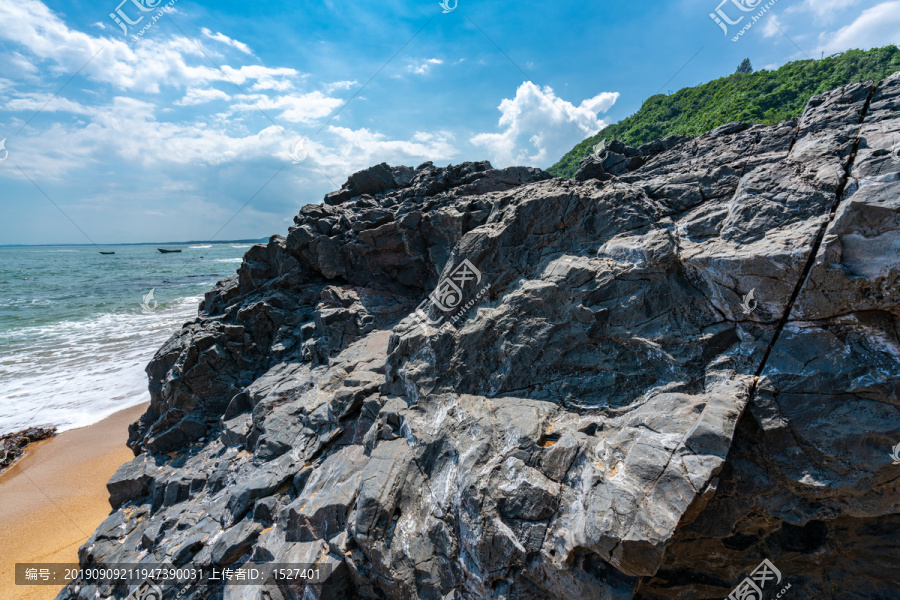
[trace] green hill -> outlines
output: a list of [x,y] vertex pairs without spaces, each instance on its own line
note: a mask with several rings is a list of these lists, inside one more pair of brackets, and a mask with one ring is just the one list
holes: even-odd
[[776,124],[801,114],[811,96],[851,83],[881,79],[900,70],[900,50],[894,45],[867,51],[853,50],[819,60],[805,60],[789,63],[774,71],[761,71],[750,73],[736,73],[696,87],[685,88],[672,95],[659,94],[649,98],[637,113],[585,140],[576,146],[548,171],[558,177],[573,177],[580,160],[590,153],[594,145],[601,141],[617,139],[634,147],[675,133],[696,136],[729,122],[740,121],[755,124]]

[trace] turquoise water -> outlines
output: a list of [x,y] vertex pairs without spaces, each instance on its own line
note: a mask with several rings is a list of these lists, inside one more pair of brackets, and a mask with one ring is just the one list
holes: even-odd
[[149,400],[144,368],[158,347],[184,323],[196,316],[199,300],[217,281],[234,274],[250,243],[197,244],[168,244],[159,247],[183,250],[179,253],[160,254],[155,246],[103,246],[102,251],[114,251],[116,255],[101,255],[94,246],[0,247],[0,434],[34,425],[54,425],[63,430],[93,423],[117,411]]

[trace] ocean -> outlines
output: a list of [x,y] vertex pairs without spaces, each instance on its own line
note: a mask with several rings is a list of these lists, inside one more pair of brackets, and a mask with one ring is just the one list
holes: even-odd
[[[95,246],[0,247],[0,434],[16,431],[32,426],[56,426],[60,431],[92,424],[120,410],[148,401],[146,366],[158,348],[184,323],[195,318],[202,297],[216,282],[235,273],[250,243],[198,243],[188,244],[102,246],[102,251],[112,251],[115,255],[101,255]],[[156,247],[182,249],[182,253],[161,254]]]

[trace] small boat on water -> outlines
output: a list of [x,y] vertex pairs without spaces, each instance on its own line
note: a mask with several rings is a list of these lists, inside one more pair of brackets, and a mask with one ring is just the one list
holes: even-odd
[[108,252],[100,251],[100,254],[105,255],[113,255],[116,253],[114,252]]
[[167,249],[158,248],[159,253],[179,253],[183,251],[181,249],[177,249],[173,250]]

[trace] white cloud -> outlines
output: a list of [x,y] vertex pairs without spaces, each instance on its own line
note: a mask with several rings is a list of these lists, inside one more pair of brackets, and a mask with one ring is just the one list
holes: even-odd
[[175,85],[220,78],[213,69],[206,67],[190,67],[185,64],[184,55],[200,55],[196,46],[184,39],[164,42],[145,40],[133,51],[123,40],[92,36],[82,32],[69,29],[58,15],[36,0],[24,0],[20,2],[0,2],[0,22],[15,23],[15,27],[0,27],[0,38],[19,45],[37,62],[46,61],[52,64],[41,69],[51,75],[61,75],[79,72],[90,79],[111,84],[121,89],[130,89],[154,93],[159,91],[160,81]]
[[[267,90],[285,91],[294,88],[294,81],[299,75],[296,70],[288,68],[270,68],[260,65],[246,65],[239,68],[223,65],[222,71],[207,65],[205,57],[193,41],[181,36],[166,38],[151,36],[142,38],[133,48],[119,37],[96,37],[69,28],[59,16],[38,0],[23,0],[19,2],[0,2],[0,23],[16,23],[15,27],[0,27],[0,39],[20,45],[30,56],[30,60],[39,64],[44,61],[51,63],[49,67],[41,66],[44,73],[61,76],[78,72],[92,80],[109,84],[122,90],[150,93],[159,93],[162,86],[184,89],[212,82],[233,80],[240,85],[254,80],[253,90]],[[200,63],[195,67],[187,61]]]
[[[112,102],[101,106],[87,107],[67,101],[58,109],[90,116],[90,123],[57,123],[47,129],[16,140],[8,146],[14,161],[28,173],[39,173],[43,180],[61,182],[99,168],[105,173],[108,185],[99,187],[94,193],[100,194],[109,186],[131,186],[130,180],[154,173],[158,176],[154,189],[161,191],[166,185],[193,189],[204,180],[198,169],[212,168],[223,177],[239,177],[238,172],[266,181],[260,173],[272,174],[271,164],[280,165],[289,160],[289,147],[300,134],[271,125],[256,133],[245,132],[239,126],[230,132],[219,126],[211,127],[205,122],[176,123],[157,119],[158,108],[152,103],[117,96]],[[449,132],[418,132],[408,139],[395,139],[371,130],[330,126],[321,134],[308,141],[309,168],[294,177],[320,177],[312,165],[317,164],[335,181],[340,182],[352,173],[381,162],[416,165],[428,160],[450,160],[458,153]],[[22,109],[33,109],[46,100],[42,97],[17,100]],[[22,179],[17,170],[10,170],[6,176]]]
[[[57,123],[49,128],[26,137],[16,137],[16,163],[28,171],[39,172],[43,178],[58,179],[96,167],[114,168],[116,173],[123,176],[147,169],[176,169],[186,165],[202,165],[215,166],[242,160],[274,157],[281,154],[287,138],[277,127],[270,126],[257,133],[231,134],[219,128],[208,127],[205,122],[177,123],[157,120],[155,104],[117,96],[110,104],[88,108],[72,103],[65,104],[64,109],[77,114],[90,114],[90,123]],[[57,98],[45,111],[57,103]]]
[[33,61],[16,51],[7,54],[1,55],[0,62],[0,73],[8,77],[14,77],[18,79],[26,79],[33,81],[38,79],[39,70],[37,66],[33,64]]
[[[347,101],[332,94],[350,97],[359,82],[343,80],[304,85],[307,75],[291,68],[266,67],[225,33],[203,30],[203,46],[213,45],[207,39],[239,49],[214,68],[191,38],[159,28],[132,44],[112,21],[85,25],[87,33],[69,27],[63,17],[38,0],[0,1],[0,23],[15,23],[15,27],[0,27],[0,117],[6,130],[15,131],[40,110],[43,115],[7,141],[11,162],[48,187],[48,194],[64,189],[74,210],[102,213],[106,224],[117,223],[131,229],[138,214],[146,217],[169,235],[173,210],[196,216],[195,221],[224,222],[287,162],[290,143],[302,135],[312,137],[309,161],[291,166],[260,195],[260,213],[249,207],[241,214],[241,229],[269,231],[272,214],[280,219],[297,204],[335,187],[319,171],[340,182],[352,173],[380,162],[416,165],[427,160],[448,161],[459,155],[453,135],[447,131],[385,134],[373,129],[354,129],[333,124],[314,136],[308,126],[323,122]],[[444,63],[439,59],[428,59],[417,65],[421,74]],[[2,169],[1,178],[24,180],[18,169]],[[52,96],[76,72],[77,83]],[[177,237],[202,236],[186,227]],[[261,109],[279,125],[265,122],[257,109]],[[142,217],[139,230],[148,226]],[[247,95],[234,89],[235,82]]]
[[[23,114],[10,120],[21,124],[30,112],[65,113],[76,118],[58,119],[40,128],[37,121],[15,141],[15,163],[57,182],[92,169],[114,169],[116,177],[163,169],[160,185],[178,185],[179,177],[190,182],[192,174],[178,171],[186,164],[211,167],[286,159],[289,142],[297,133],[268,123],[261,131],[249,128],[239,117],[261,110],[285,127],[292,123],[310,124],[330,115],[346,101],[328,94],[334,90],[347,90],[358,84],[353,80],[334,81],[323,86],[329,93],[318,91],[303,93],[295,88],[307,76],[291,68],[274,68],[256,64],[222,65],[222,71],[204,66],[206,60],[195,44],[184,36],[168,37],[161,35],[144,38],[133,47],[117,39],[93,36],[69,28],[58,16],[37,0],[23,0],[19,3],[0,3],[0,21],[17,23],[17,27],[0,29],[0,40],[17,49],[6,56],[37,64],[42,83],[54,88],[59,80],[79,70],[94,56],[81,75],[108,84],[120,92],[113,100],[91,105],[46,92],[18,92],[15,88],[27,77],[20,72],[12,79],[0,79],[0,86],[7,97],[0,111]],[[408,139],[393,139],[376,131],[331,127],[320,135],[310,150],[335,177],[342,178],[375,162],[415,162],[448,159],[457,153],[450,133],[417,133]],[[229,102],[229,108],[197,118],[183,115],[178,108],[212,102]],[[203,30],[205,37],[234,46],[226,35]],[[158,100],[127,97],[132,91],[162,95]],[[249,96],[230,89],[231,82],[245,89]],[[427,65],[441,64],[440,59],[428,59]],[[229,89],[225,92],[212,85],[218,83]],[[98,91],[98,99],[107,93]]]
[[96,114],[100,109],[96,107],[89,107],[77,102],[59,96],[55,97],[51,94],[29,93],[20,95],[7,101],[4,106],[4,110],[31,113],[39,111],[46,113],[57,112],[64,112],[72,114],[91,116]]
[[471,143],[487,149],[494,166],[528,165],[546,167],[557,160],[581,140],[600,131],[607,123],[597,118],[597,113],[608,111],[618,99],[619,92],[605,92],[585,100],[578,106],[556,97],[552,89],[547,87],[542,90],[532,82],[526,81],[518,89],[514,99],[504,99],[498,107],[502,115],[498,124],[504,130],[500,133],[481,133],[471,138]]
[[769,17],[766,21],[762,31],[764,37],[769,38],[782,34],[782,30],[784,30],[784,26],[775,15]]
[[434,133],[424,132],[417,132],[408,140],[389,139],[386,135],[366,129],[354,130],[342,127],[330,126],[326,130],[333,138],[328,145],[312,142],[310,153],[335,181],[343,180],[350,174],[378,163],[385,162],[395,165],[404,164],[415,166],[429,160],[434,161],[450,160],[458,154],[452,133],[444,131]]
[[236,69],[225,64],[221,69],[227,76],[228,80],[238,85],[242,85],[251,80],[257,80],[251,89],[256,90],[267,90],[284,91],[295,87],[292,80],[300,74],[292,68],[271,68],[260,65],[246,65]]
[[415,61],[407,66],[407,70],[418,75],[424,75],[428,74],[433,66],[443,64],[443,60],[435,58],[425,59]]
[[187,90],[185,96],[180,100],[175,102],[176,105],[183,106],[190,106],[205,103],[216,100],[230,100],[230,96],[224,92],[220,90],[212,88],[208,89],[192,88]]
[[201,31],[204,36],[210,39],[233,47],[248,55],[253,55],[252,50],[246,44],[229,37],[220,32],[214,34],[207,28],[202,28]]
[[854,48],[865,49],[900,43],[900,0],[892,0],[877,5],[864,11],[855,21],[833,33],[824,33],[819,36],[820,45],[816,52],[824,52],[826,55]]
[[318,91],[302,94],[285,95],[273,98],[265,95],[255,94],[248,96],[239,96],[243,101],[232,106],[232,111],[241,111],[246,112],[258,110],[269,111],[279,111],[276,118],[295,123],[309,123],[327,116],[331,114],[333,110],[343,104],[343,100],[325,95]]
[[327,84],[324,87],[326,93],[331,93],[338,90],[347,90],[359,84],[356,80],[351,81],[338,81]]

